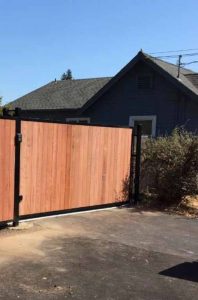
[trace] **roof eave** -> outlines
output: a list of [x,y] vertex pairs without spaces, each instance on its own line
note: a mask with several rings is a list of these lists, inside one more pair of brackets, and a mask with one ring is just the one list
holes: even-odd
[[44,109],[46,108],[42,109],[22,109],[24,108],[20,109],[23,111],[21,112],[44,112],[42,111],[47,112],[55,112],[53,111],[60,112],[65,112],[74,113],[78,112],[81,108],[56,108]]

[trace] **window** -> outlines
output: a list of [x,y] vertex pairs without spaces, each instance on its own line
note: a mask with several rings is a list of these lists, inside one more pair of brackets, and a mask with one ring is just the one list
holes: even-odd
[[89,124],[90,122],[90,118],[66,118],[66,122],[71,123],[75,123],[80,124],[78,123],[83,124]]
[[137,85],[138,89],[151,89],[153,86],[153,77],[150,75],[139,75],[137,78]]
[[136,131],[137,124],[142,125],[142,135],[145,136],[150,136],[154,137],[156,134],[156,116],[154,115],[147,115],[145,116],[130,116],[129,119],[129,126],[134,128]]

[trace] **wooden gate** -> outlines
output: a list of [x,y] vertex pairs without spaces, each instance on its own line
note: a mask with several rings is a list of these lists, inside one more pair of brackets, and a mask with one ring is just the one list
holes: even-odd
[[[17,223],[17,213],[20,217],[40,214],[92,207],[109,204],[126,202],[126,188],[130,170],[131,161],[132,129],[128,128],[120,128],[96,126],[54,123],[26,120],[18,120],[22,141],[20,144],[20,160],[19,169],[17,173],[15,158],[18,159],[14,149],[14,142],[17,131],[15,125],[16,120],[6,120],[0,119],[0,191],[1,195],[0,206],[0,221],[9,220],[13,220],[13,211],[15,211],[14,218]],[[14,189],[17,190],[17,186],[13,186],[19,184],[18,195],[15,195],[15,208],[14,210]],[[15,167],[15,174],[21,177],[14,181],[14,165]]]
[[0,119],[0,221],[5,221],[13,219],[14,207],[14,177],[15,155],[15,120],[6,120]]

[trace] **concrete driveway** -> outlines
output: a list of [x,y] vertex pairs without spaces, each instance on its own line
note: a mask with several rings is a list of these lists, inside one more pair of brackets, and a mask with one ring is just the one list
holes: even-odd
[[131,209],[124,208],[120,209],[116,208],[108,210],[37,220],[22,224],[20,229],[10,230],[0,230],[0,299],[96,299],[131,299],[135,300],[188,299],[193,300],[198,298],[198,220],[152,212],[135,212]]

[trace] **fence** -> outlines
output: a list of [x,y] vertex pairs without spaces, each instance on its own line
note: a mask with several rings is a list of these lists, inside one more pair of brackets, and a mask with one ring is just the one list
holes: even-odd
[[21,217],[46,213],[61,212],[67,210],[79,209],[105,205],[119,204],[128,201],[129,193],[132,184],[130,176],[132,172],[131,166],[132,142],[132,128],[121,128],[85,125],[63,124],[29,120],[22,120],[18,118],[6,118],[0,119],[0,221],[6,221],[13,220],[16,225]]

